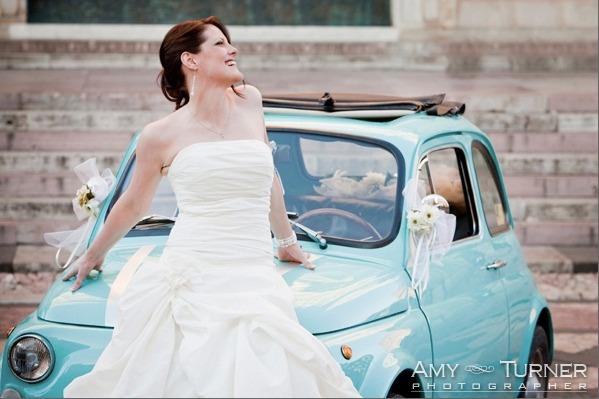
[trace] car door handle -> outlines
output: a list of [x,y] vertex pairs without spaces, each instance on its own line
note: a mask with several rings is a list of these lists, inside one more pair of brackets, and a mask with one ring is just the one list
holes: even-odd
[[488,270],[493,269],[497,269],[503,267],[507,265],[507,262],[503,260],[496,260],[496,261],[486,266],[487,271]]

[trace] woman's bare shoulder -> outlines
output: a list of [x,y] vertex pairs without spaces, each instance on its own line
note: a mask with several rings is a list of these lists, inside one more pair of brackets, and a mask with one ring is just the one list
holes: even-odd
[[245,85],[240,85],[235,87],[235,90],[245,97],[244,100],[250,104],[257,105],[262,103],[262,95],[259,89],[252,85],[246,83]]
[[169,141],[167,136],[168,116],[149,123],[145,125],[140,134],[140,135],[137,147],[140,148],[147,148],[152,149],[163,148]]

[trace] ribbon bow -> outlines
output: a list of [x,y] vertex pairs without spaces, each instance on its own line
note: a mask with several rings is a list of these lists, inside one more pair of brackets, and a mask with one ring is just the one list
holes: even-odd
[[407,265],[412,268],[412,288],[421,296],[427,287],[430,275],[430,263],[440,263],[443,256],[451,246],[456,226],[456,217],[439,208],[449,209],[449,205],[445,198],[436,194],[429,195],[421,199],[417,189],[418,181],[413,178],[408,181],[402,193],[408,210],[406,219],[410,233],[410,258]]
[[[85,248],[81,245],[88,239],[100,210],[102,202],[106,199],[112,188],[116,180],[115,176],[108,167],[100,174],[96,165],[96,158],[91,158],[74,167],[75,173],[84,184],[78,189],[76,195],[72,200],[73,210],[78,220],[88,219],[86,223],[74,230],[61,231],[45,233],[43,235],[44,240],[50,245],[59,248],[56,254],[55,261],[57,265],[60,269],[65,269],[72,261],[74,256],[81,256]],[[72,252],[64,265],[60,264],[59,257],[62,249],[66,249]]]

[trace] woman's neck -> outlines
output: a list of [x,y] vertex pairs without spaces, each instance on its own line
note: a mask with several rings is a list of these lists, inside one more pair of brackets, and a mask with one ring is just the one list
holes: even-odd
[[192,123],[199,119],[202,123],[217,127],[222,127],[226,122],[232,105],[230,97],[227,91],[228,87],[218,86],[201,86],[197,85],[194,96],[190,97],[190,102],[183,108],[189,108],[186,117]]

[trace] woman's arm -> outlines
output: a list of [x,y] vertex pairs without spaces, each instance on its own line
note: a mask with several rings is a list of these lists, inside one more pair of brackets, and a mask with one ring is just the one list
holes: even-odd
[[[281,183],[277,173],[274,173],[271,193],[269,218],[271,229],[276,239],[282,239],[296,237],[289,222],[285,205]],[[297,242],[289,246],[278,247],[277,254],[277,258],[282,261],[288,261],[301,263],[307,268],[312,270],[316,268],[309,259],[309,255],[303,251]],[[264,115],[262,105],[262,96],[258,89],[253,86],[246,85],[246,91],[250,92],[259,110],[260,118],[262,122],[263,138],[265,143],[269,144],[267,133],[264,120]]]
[[63,280],[67,280],[76,275],[78,276],[71,290],[77,290],[92,269],[101,270],[102,263],[106,254],[113,245],[120,239],[136,224],[149,208],[153,197],[161,178],[159,171],[162,161],[158,149],[156,134],[152,133],[151,128],[147,127],[142,132],[136,148],[136,165],[130,186],[127,189],[114,205],[100,232],[91,245],[81,257],[77,259],[64,275]]

